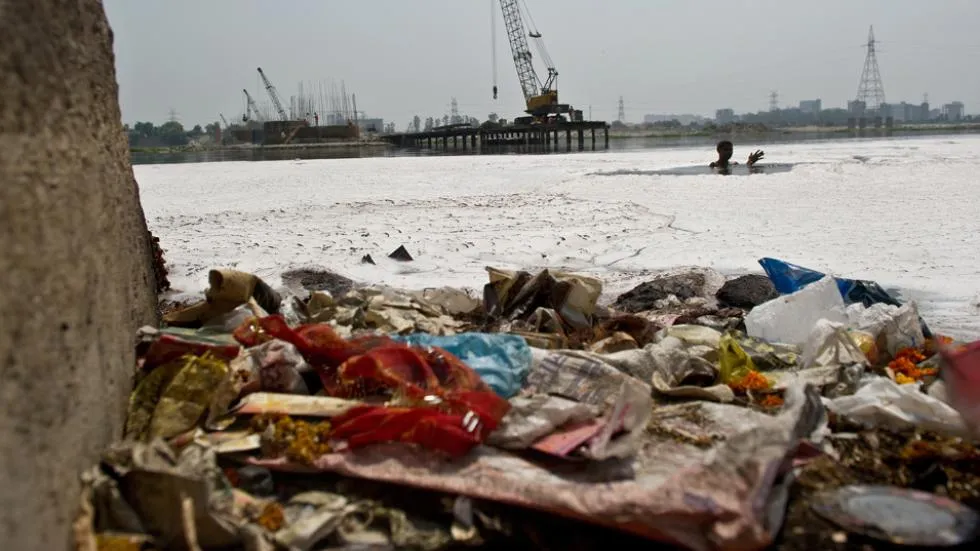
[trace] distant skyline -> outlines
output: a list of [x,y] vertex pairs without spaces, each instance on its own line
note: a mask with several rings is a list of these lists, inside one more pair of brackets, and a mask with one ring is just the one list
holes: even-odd
[[[856,96],[869,24],[875,27],[882,79],[888,103],[920,102],[925,92],[934,106],[962,100],[968,113],[980,112],[980,75],[974,69],[980,59],[980,38],[973,32],[980,17],[980,1],[948,0],[936,4],[917,0],[827,0],[819,3],[778,0],[735,1],[714,0],[655,2],[647,0],[524,0],[559,72],[559,98],[597,119],[616,120],[619,96],[624,98],[627,122],[641,122],[645,114],[691,113],[711,117],[722,107],[745,113],[767,110],[770,90],[778,91],[781,107],[795,107],[801,100],[822,99],[824,108],[843,107]],[[507,119],[521,114],[523,103],[497,3],[491,0],[361,0],[286,0],[276,3],[260,0],[103,0],[114,35],[123,121],[165,122],[172,107],[186,126],[217,121],[219,112],[231,120],[244,112],[243,87],[265,102],[266,92],[258,87],[257,67],[261,66],[287,101],[301,81],[345,81],[362,111],[403,128],[416,114],[423,118],[449,114],[451,97],[457,97],[460,112],[483,120],[491,111]],[[499,100],[492,100],[491,8],[496,19],[496,48]],[[537,71],[542,77],[546,70],[535,50]]]

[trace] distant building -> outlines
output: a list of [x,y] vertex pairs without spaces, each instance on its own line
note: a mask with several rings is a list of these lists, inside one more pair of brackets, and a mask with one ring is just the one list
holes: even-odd
[[858,100],[849,101],[847,111],[853,116],[860,117],[865,115],[866,109],[866,102]]
[[366,118],[364,119],[360,119],[356,122],[362,132],[380,132],[384,131],[384,123],[382,118]]
[[816,99],[814,100],[808,100],[800,101],[799,106],[799,110],[804,114],[820,115],[822,108],[822,99]]
[[734,123],[735,119],[735,114],[733,109],[728,108],[716,110],[715,117],[716,123],[721,125]]
[[904,102],[898,104],[883,104],[880,109],[880,113],[882,117],[891,117],[896,122],[922,122],[929,119],[929,113],[928,104],[911,104]]
[[957,101],[951,103],[943,106],[943,114],[947,121],[958,121],[962,119],[964,114],[964,103]]
[[[383,132],[385,128],[383,119],[379,118],[361,118],[356,121],[359,128],[362,133],[367,132]],[[352,118],[346,118],[340,113],[327,113],[323,121],[327,126],[343,126],[349,123],[352,124],[355,122]]]

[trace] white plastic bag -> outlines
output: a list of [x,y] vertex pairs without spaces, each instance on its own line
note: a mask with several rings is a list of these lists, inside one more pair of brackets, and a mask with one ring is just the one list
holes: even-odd
[[824,401],[829,410],[858,422],[869,426],[896,429],[918,428],[948,434],[954,436],[969,436],[968,430],[960,414],[947,404],[921,391],[919,384],[900,385],[885,377],[880,377],[860,388],[853,396],[846,396]]
[[749,336],[763,339],[772,342],[799,345],[805,343],[816,323],[822,319],[840,323],[848,323],[844,303],[835,280],[828,276],[791,294],[782,296],[757,306],[751,310],[745,318],[746,331]]

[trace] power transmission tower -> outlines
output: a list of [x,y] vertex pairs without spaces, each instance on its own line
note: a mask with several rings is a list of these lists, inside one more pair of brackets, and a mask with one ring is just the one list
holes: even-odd
[[460,124],[461,120],[459,113],[457,99],[454,97],[452,97],[451,104],[451,119],[450,117],[451,124]]
[[179,120],[177,112],[174,108],[170,108],[168,120],[170,122],[179,122]]
[[625,124],[625,114],[624,101],[621,95],[618,102],[618,121]]
[[873,25],[869,30],[868,41],[866,46],[867,52],[866,58],[860,81],[856,99],[858,101],[864,102],[866,109],[876,111],[885,103],[885,94],[876,57],[876,42],[873,31]]
[[769,108],[770,112],[775,112],[779,110],[778,103],[778,94],[776,91],[772,91],[769,96]]

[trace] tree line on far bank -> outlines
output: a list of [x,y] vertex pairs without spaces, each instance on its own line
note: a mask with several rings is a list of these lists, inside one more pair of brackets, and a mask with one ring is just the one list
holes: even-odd
[[193,140],[197,140],[206,135],[214,137],[220,127],[219,123],[215,122],[204,126],[196,125],[190,130],[186,130],[180,122],[174,121],[169,121],[157,126],[150,122],[137,122],[131,126],[125,123],[124,130],[127,134],[130,147],[171,147],[187,145]]

